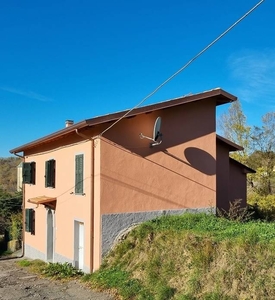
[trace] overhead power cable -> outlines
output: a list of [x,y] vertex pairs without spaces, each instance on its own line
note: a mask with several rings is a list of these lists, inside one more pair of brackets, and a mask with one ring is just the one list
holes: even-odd
[[131,109],[127,111],[124,115],[117,120],[102,132],[100,135],[101,136],[109,130],[129,114],[135,109],[139,107],[142,104],[149,98],[152,96],[165,85],[185,69],[194,61],[211,47],[231,30],[244,19],[251,13],[260,5],[265,1],[261,0],[253,7],[246,13],[233,24],[226,30],[215,39],[196,55],[191,59],[177,71],[162,83],[144,98],[135,106]]

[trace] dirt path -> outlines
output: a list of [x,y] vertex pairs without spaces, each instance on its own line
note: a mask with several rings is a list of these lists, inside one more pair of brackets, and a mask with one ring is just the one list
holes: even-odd
[[0,260],[0,300],[7,300],[30,299],[49,299],[53,300],[62,299],[68,299],[83,300],[87,299],[98,300],[112,300],[113,298],[106,294],[94,292],[82,285],[76,281],[72,281],[64,283],[40,278],[36,275],[27,272],[26,268],[21,268],[16,265],[16,260]]

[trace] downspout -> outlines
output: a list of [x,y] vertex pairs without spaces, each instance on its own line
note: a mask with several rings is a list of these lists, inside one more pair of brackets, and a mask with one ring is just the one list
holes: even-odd
[[24,159],[24,156],[22,156],[16,153],[13,153],[14,155]]
[[92,141],[92,164],[93,162],[92,169],[92,188],[93,188],[91,197],[92,201],[92,210],[91,214],[92,230],[92,250],[93,260],[92,258],[93,264],[93,273],[95,270],[94,264],[95,265],[94,261],[95,243],[94,237],[95,235],[95,178],[96,168],[95,170],[96,160],[95,149],[97,144],[96,139],[100,138],[100,136],[98,135],[91,137]]
[[90,217],[91,226],[90,233],[91,231],[90,250],[90,270],[92,274],[94,267],[94,172],[95,174],[94,167],[95,166],[94,159],[95,161],[94,154],[94,139],[90,137],[86,136],[78,131],[78,129],[75,129],[75,133],[81,137],[83,138],[91,141],[91,187],[90,191],[91,207],[91,219]]
[[91,141],[91,157],[92,155],[91,164],[91,187],[91,249],[90,253],[91,269],[91,274],[94,270],[94,191],[95,187],[94,185],[95,179],[94,181],[95,167],[95,160],[94,149],[95,145],[94,140],[93,138]]

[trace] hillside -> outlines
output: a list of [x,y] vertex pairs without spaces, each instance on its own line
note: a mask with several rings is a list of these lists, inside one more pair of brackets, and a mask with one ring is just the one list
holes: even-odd
[[221,300],[246,299],[274,299],[275,291],[275,223],[268,223],[251,221],[244,223],[218,218],[212,215],[198,214],[185,214],[181,216],[167,216],[142,224],[128,234],[106,258],[101,269],[94,274],[86,275],[85,279],[93,287],[115,290],[121,299],[152,299],[163,300],[174,299],[178,300],[213,299]]
[[17,167],[18,165],[21,161],[21,159],[16,157],[9,157],[7,158],[0,158],[0,188],[10,193],[16,192],[17,186]]

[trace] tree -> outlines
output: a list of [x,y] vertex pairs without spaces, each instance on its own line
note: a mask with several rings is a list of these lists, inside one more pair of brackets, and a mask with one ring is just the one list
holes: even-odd
[[241,104],[239,99],[231,104],[227,112],[221,115],[218,121],[218,128],[222,133],[223,136],[233,142],[243,147],[245,149],[231,154],[232,157],[240,162],[245,164],[251,152],[251,128],[246,123],[246,117],[242,110]]
[[22,192],[12,194],[0,188],[0,234],[3,234],[6,229],[7,231],[10,225],[12,215],[15,214],[20,213],[22,210]]
[[22,192],[18,192],[14,194],[9,193],[0,188],[0,216],[7,218],[8,218],[12,215],[11,214],[19,212],[22,210]]
[[9,157],[5,158],[0,158],[0,187],[4,190],[10,193],[14,193],[16,191],[17,187],[17,167],[21,161],[21,159],[17,157]]
[[254,126],[251,138],[252,138],[253,147],[256,151],[250,157],[249,164],[254,167],[257,171],[257,176],[255,179],[257,182],[256,188],[258,189],[258,193],[265,196],[267,195],[274,194],[275,190],[275,126],[275,112],[269,112],[262,117],[262,127]]

